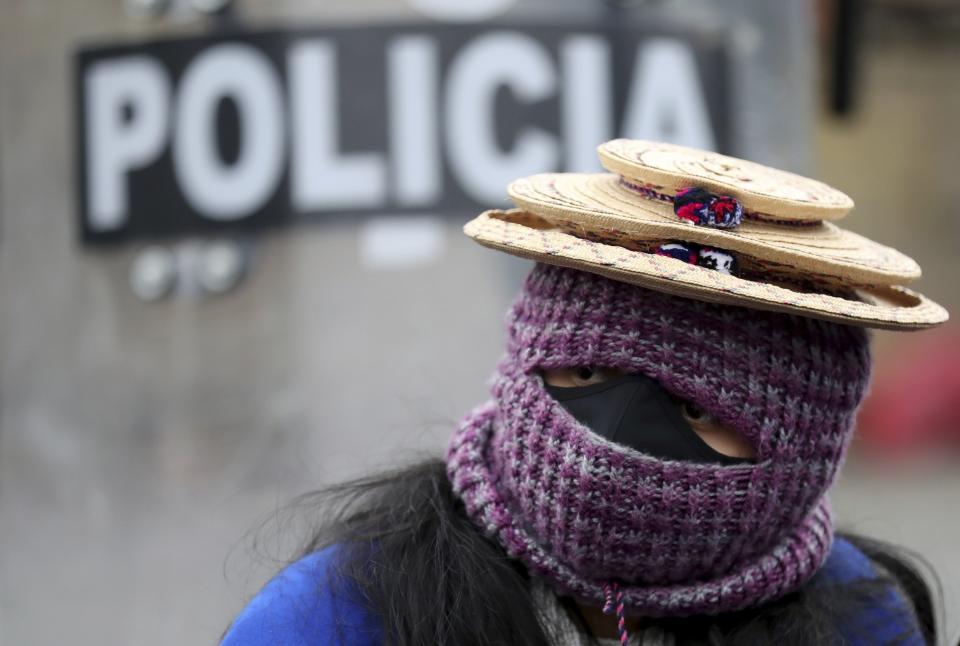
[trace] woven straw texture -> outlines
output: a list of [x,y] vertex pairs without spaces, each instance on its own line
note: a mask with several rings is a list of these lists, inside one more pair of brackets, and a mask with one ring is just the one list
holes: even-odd
[[516,255],[552,264],[574,267],[629,283],[699,300],[735,304],[758,309],[796,313],[815,318],[876,328],[899,329],[920,329],[941,323],[947,319],[947,313],[942,307],[920,294],[899,286],[854,288],[850,298],[824,293],[799,291],[770,282],[752,281],[682,262],[671,258],[577,237],[552,227],[549,223],[521,211],[489,211],[468,223],[464,229],[467,235],[484,245]]
[[517,180],[509,186],[508,193],[517,205],[575,233],[571,227],[606,235],[612,244],[633,239],[678,239],[719,247],[728,251],[746,254],[759,260],[792,267],[796,271],[816,274],[858,284],[905,284],[920,277],[921,271],[917,263],[904,254],[827,222],[818,225],[798,227],[746,220],[737,229],[725,230],[697,226],[677,219],[670,204],[643,198],[621,185],[617,176],[608,174],[555,173],[537,175]]
[[[519,211],[487,211],[463,227],[468,236],[487,246],[548,263],[573,267],[690,298],[768,310],[800,313],[814,318],[880,328],[910,330],[935,326],[949,319],[945,308],[903,286],[920,277],[920,266],[903,253],[841,228],[828,220],[841,218],[854,206],[850,197],[820,182],[736,158],[664,143],[619,139],[599,146],[601,161],[612,173],[546,173],[518,179],[507,188]],[[661,245],[680,243],[724,257],[733,268],[728,274],[707,263],[685,263],[682,259],[656,256]],[[690,213],[691,204],[677,200],[680,188],[686,201],[694,189],[709,200],[723,200],[731,220],[722,222]]]
[[[763,603],[797,589],[818,570],[831,546],[832,528],[826,492],[842,462],[870,370],[869,339],[862,328],[681,298],[570,269],[538,264],[509,314],[507,354],[498,367],[492,401],[474,411],[454,434],[447,457],[448,473],[471,518],[533,572],[562,592],[600,605],[605,582],[620,582],[629,611],[652,616],[676,616],[731,611]],[[580,424],[544,391],[540,369],[586,365],[609,367],[646,374],[740,432],[757,453],[757,464],[728,466],[661,460],[605,440]]]
[[843,217],[854,207],[853,200],[842,192],[818,181],[744,160],[712,152],[665,143],[639,140],[616,139],[599,146],[600,161],[608,170],[641,183],[648,183],[673,190],[685,186],[696,185],[737,198],[745,208],[775,218],[807,220],[829,220]]

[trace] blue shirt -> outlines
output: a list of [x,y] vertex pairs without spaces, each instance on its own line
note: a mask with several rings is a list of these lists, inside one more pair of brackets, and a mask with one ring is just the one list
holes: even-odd
[[[329,577],[335,576],[332,564],[338,548],[333,546],[309,555],[283,569],[254,597],[234,621],[220,646],[379,646],[382,642],[379,623],[362,604],[359,592],[347,585],[331,586]],[[890,587],[880,594],[868,612],[852,618],[842,628],[848,644],[870,646],[895,642],[904,645],[925,644],[907,602],[895,588]],[[812,584],[845,584],[877,575],[870,560],[849,541],[838,537],[825,564]],[[344,590],[339,594],[333,594],[332,589]]]

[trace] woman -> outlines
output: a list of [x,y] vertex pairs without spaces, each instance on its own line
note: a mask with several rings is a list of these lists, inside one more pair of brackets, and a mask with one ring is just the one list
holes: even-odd
[[850,210],[849,198],[822,184],[719,155],[647,142],[617,140],[601,146],[601,158],[614,175],[547,175],[519,180],[509,191],[523,211],[485,213],[465,229],[481,243],[542,261],[535,266],[509,314],[507,352],[498,365],[491,401],[474,410],[455,432],[445,459],[334,488],[327,503],[332,512],[298,560],[267,585],[227,631],[223,644],[587,644],[611,639],[622,644],[841,644],[933,643],[936,637],[930,590],[905,560],[871,540],[835,536],[826,493],[842,462],[871,370],[867,327],[926,327],[945,320],[943,309],[923,298],[882,299],[914,272],[909,258],[823,223]]

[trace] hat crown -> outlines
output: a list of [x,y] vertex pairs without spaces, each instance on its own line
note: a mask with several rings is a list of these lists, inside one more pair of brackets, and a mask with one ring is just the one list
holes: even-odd
[[711,152],[662,142],[624,139],[615,139],[599,146],[598,151],[601,162],[606,169],[620,175],[629,182],[670,194],[681,188],[698,187],[735,198],[741,203],[745,211],[760,215],[769,221],[806,221],[835,220],[844,217],[854,206],[853,200],[844,193],[819,181],[756,163]]

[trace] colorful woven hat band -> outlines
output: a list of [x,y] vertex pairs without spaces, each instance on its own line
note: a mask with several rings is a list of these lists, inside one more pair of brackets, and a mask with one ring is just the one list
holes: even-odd
[[[745,217],[751,220],[770,223],[778,226],[811,227],[821,226],[822,222],[818,220],[794,220],[772,217],[744,209],[738,200],[732,196],[715,194],[703,188],[694,186],[677,188],[673,194],[663,187],[651,184],[641,184],[620,175],[619,181],[620,185],[646,199],[672,204],[674,212],[678,219],[699,226],[721,229],[736,229]],[[727,250],[680,241],[673,241],[656,245],[653,252],[658,255],[670,257],[691,264],[720,271],[727,274],[750,277],[750,273],[741,270],[737,255]],[[810,280],[798,280],[780,276],[779,280],[810,289]],[[752,272],[755,278],[758,272]]]
[[756,212],[745,210],[738,200],[730,196],[714,194],[702,188],[693,186],[679,188],[672,194],[667,192],[661,187],[650,184],[641,184],[621,176],[619,182],[624,187],[647,199],[673,204],[675,214],[681,219],[700,226],[708,226],[718,228],[735,228],[740,225],[743,218],[780,225],[816,227],[821,225],[821,220],[795,220],[780,218],[775,218]]
[[[826,492],[841,464],[870,371],[869,340],[865,329],[794,316],[684,299],[575,270],[542,264],[535,267],[509,314],[507,353],[498,366],[492,401],[475,410],[454,434],[448,454],[448,473],[471,518],[510,553],[559,591],[602,605],[613,585],[628,612],[657,616],[725,612],[758,604],[795,590],[821,566],[833,538]],[[726,466],[661,460],[604,440],[579,423],[544,390],[540,372],[548,367],[603,366],[647,374],[740,432],[757,452],[756,464]]]

